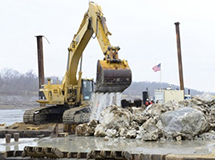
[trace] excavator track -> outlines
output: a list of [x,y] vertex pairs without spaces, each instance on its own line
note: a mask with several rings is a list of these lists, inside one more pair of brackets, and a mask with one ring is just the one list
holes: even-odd
[[63,123],[66,124],[78,124],[85,123],[89,122],[90,118],[91,110],[92,109],[88,106],[84,107],[78,107],[69,109],[64,112],[63,117]]
[[76,124],[85,123],[89,122],[91,111],[91,110],[89,106],[85,107],[78,107],[70,108],[67,106],[50,106],[46,107],[41,107],[30,109],[25,111],[23,118],[24,123],[29,124],[34,124],[39,125],[37,124],[55,123],[59,123]]
[[42,124],[55,122],[56,123],[61,123],[62,121],[62,117],[64,112],[70,108],[67,106],[49,106],[47,107],[43,107],[33,108],[25,111],[23,118],[24,123],[29,124]]

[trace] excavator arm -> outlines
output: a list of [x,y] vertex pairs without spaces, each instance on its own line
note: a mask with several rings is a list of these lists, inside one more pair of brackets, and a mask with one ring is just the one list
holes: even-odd
[[97,67],[96,90],[98,92],[121,92],[125,90],[129,86],[131,82],[131,71],[128,65],[127,61],[119,59],[118,55],[119,47],[115,47],[111,45],[107,35],[112,35],[108,30],[105,17],[104,17],[100,6],[92,2],[89,2],[89,9],[85,14],[81,24],[78,30],[77,34],[75,34],[73,39],[68,50],[69,51],[68,58],[67,70],[62,83],[66,96],[68,94],[68,90],[77,87],[77,96],[79,100],[81,95],[78,95],[80,92],[81,77],[82,73],[80,69],[79,74],[78,80],[76,77],[78,64],[83,52],[85,48],[92,36],[96,37],[98,41],[102,51],[104,55],[104,60],[98,60]]
[[122,92],[130,85],[131,81],[131,71],[126,60],[123,60],[119,59],[118,52],[120,49],[117,45],[117,47],[111,45],[109,39],[108,40],[108,35],[112,35],[111,34],[108,29],[106,24],[106,20],[104,16],[100,6],[90,1],[89,6],[88,14],[92,21],[91,24],[92,29],[96,36],[102,50],[104,54],[104,60],[98,60],[97,67],[96,89],[97,92]]

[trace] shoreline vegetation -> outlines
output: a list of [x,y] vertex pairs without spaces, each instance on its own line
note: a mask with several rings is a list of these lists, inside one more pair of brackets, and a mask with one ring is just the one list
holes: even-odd
[[[1,70],[0,71],[0,109],[12,109],[27,108],[39,106],[39,105],[36,101],[38,97],[38,89],[39,91],[38,79],[37,75],[31,70],[27,72],[24,74],[12,69],[3,69]],[[170,88],[175,89],[179,88],[179,86],[166,83],[162,83],[154,82],[142,81],[144,82],[132,82],[132,83],[122,94],[122,99],[133,100],[136,98],[138,98],[142,99],[142,92],[147,90],[149,95],[149,99],[153,99],[154,94],[154,90],[159,89]],[[197,95],[201,95],[203,92],[195,90],[196,89],[189,89],[191,90],[191,94],[192,96]],[[57,83],[58,79],[60,84],[61,83],[61,79],[55,76],[51,77],[48,77],[52,79],[53,84]],[[189,93],[188,92],[188,88],[185,89],[185,94]],[[47,84],[47,81],[44,82]],[[211,93],[211,94],[215,94],[215,93]]]

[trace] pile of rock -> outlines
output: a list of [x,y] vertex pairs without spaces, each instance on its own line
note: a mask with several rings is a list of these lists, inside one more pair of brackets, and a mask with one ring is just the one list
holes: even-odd
[[105,108],[102,112],[99,121],[94,120],[88,123],[80,125],[76,127],[76,135],[89,136],[115,137],[132,138],[141,139],[146,141],[169,140],[176,139],[174,140],[197,139],[214,138],[215,134],[213,131],[215,128],[215,99],[211,95],[207,94],[202,94],[204,95],[194,97],[190,99],[182,101],[177,103],[170,101],[164,104],[153,104],[149,106],[145,109],[141,107],[136,107],[122,108],[118,106],[112,105]]

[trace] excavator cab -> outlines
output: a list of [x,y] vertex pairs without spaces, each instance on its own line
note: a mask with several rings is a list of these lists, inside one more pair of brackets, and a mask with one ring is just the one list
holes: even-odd
[[82,89],[81,89],[83,97],[83,100],[90,100],[91,98],[91,96],[94,90],[94,84],[93,79],[82,79]]

